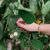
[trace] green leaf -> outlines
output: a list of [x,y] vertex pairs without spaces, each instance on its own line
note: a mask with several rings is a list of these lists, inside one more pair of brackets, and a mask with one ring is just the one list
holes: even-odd
[[2,44],[0,44],[0,50],[7,50],[7,48]]
[[9,6],[13,11],[15,7],[13,3],[10,3]]
[[3,25],[0,21],[0,41],[2,39],[3,35]]
[[41,41],[37,40],[38,39],[33,39],[32,41],[31,39],[31,44],[33,48],[43,50],[44,46]]
[[19,2],[14,2],[14,5],[20,10],[30,11],[29,12],[31,11],[31,9],[23,7],[23,5],[18,3]]
[[24,41],[24,43],[25,47],[29,48],[30,47],[30,43],[29,42],[31,41]]
[[30,47],[29,42],[21,40],[20,47],[26,50],[27,49]]
[[46,2],[42,8],[42,13],[44,16],[48,14],[50,10],[50,1]]
[[10,8],[8,6],[6,10],[6,11],[3,17],[3,19],[8,16],[11,12]]
[[37,2],[37,0],[30,0],[29,2],[30,8],[34,14],[38,11]]
[[30,12],[31,10],[31,9],[23,7],[21,3],[18,7],[19,10],[24,10]]
[[18,10],[13,10],[14,14],[14,15],[18,15]]
[[21,33],[21,34],[19,38],[19,39],[23,40],[21,39],[28,39],[28,35],[26,33],[22,32]]
[[11,3],[13,3],[17,1],[15,0],[3,0],[2,4],[0,5],[2,6],[6,5],[4,4],[9,5]]
[[39,40],[44,44],[46,44],[48,42],[48,38],[44,37],[40,37]]
[[9,18],[8,21],[9,29],[15,29],[16,27],[16,19],[14,18]]
[[30,12],[31,12],[31,9],[23,7],[21,4],[18,8],[20,10],[24,10]]
[[14,4],[18,9],[18,6],[21,5],[17,2],[14,2]]
[[37,38],[38,32],[29,32],[32,34],[32,38],[37,39],[38,37]]
[[17,9],[22,10],[24,10],[30,12],[31,12],[31,9],[23,7],[22,9],[21,7]]
[[11,29],[12,30],[17,28],[16,21],[19,19],[17,18],[21,18],[19,16],[15,15],[11,15],[7,17],[7,22],[10,30]]
[[10,3],[9,8],[13,11],[14,15],[18,15],[18,11],[14,4],[12,3]]
[[24,41],[22,40],[20,44],[20,46],[23,50],[25,46],[24,45]]
[[32,13],[22,10],[21,11],[20,9],[19,14],[23,19],[26,23],[31,24],[29,23],[35,22],[35,17]]
[[45,18],[45,23],[50,24],[50,12]]

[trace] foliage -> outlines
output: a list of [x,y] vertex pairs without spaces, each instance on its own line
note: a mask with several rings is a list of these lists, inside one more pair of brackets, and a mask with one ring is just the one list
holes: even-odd
[[[34,50],[40,50],[38,49],[43,50],[44,49],[46,44],[50,45],[49,44],[49,38],[48,40],[49,36],[47,35],[43,35],[43,33],[41,33],[40,37],[38,32],[31,32],[19,30],[21,29],[16,25],[16,21],[20,18],[21,18],[28,24],[32,24],[30,23],[35,22],[38,20],[36,19],[43,21],[40,23],[50,23],[50,18],[49,20],[50,16],[50,0],[3,0],[2,2],[1,0],[0,9],[0,50],[7,50],[7,47],[4,46],[7,46],[7,43],[6,43],[8,39],[12,41],[15,41],[11,44],[15,45],[13,47],[14,50],[16,49],[16,45],[13,43],[16,42],[16,39],[18,41],[19,39],[20,43],[21,44],[18,44],[17,48],[18,46],[18,50],[28,50],[29,47],[31,50],[33,49]],[[10,36],[11,34],[12,36],[13,37]],[[49,49],[49,48],[50,47],[46,48]],[[4,45],[2,44],[5,43]],[[17,33],[14,33],[15,32]],[[4,43],[1,43],[2,42]]]

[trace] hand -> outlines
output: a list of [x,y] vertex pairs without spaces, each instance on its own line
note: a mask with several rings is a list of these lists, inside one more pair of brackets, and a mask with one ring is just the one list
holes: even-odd
[[16,23],[22,31],[24,31],[24,28],[23,28],[17,24],[17,22],[21,23],[22,24],[26,24],[22,18],[20,18]]
[[[23,19],[21,18],[19,19],[18,20],[16,23],[19,27],[23,28],[28,31],[38,31],[38,29],[39,25],[35,23],[30,24],[26,24]],[[23,20],[23,23],[20,22],[22,22]]]

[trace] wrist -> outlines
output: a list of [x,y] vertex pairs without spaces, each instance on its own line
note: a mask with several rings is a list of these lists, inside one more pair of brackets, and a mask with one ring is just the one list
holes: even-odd
[[40,25],[38,24],[37,23],[36,30],[38,33],[39,29]]

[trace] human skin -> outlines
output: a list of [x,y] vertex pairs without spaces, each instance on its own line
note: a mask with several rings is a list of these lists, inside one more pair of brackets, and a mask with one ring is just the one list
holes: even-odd
[[16,23],[19,27],[24,28],[26,30],[32,32],[30,31],[34,31],[38,32],[40,29],[40,32],[43,32],[45,34],[50,35],[50,24],[40,24],[40,25],[33,22],[32,24],[25,24],[27,23],[23,24],[18,21],[25,21],[21,18],[20,17]]

